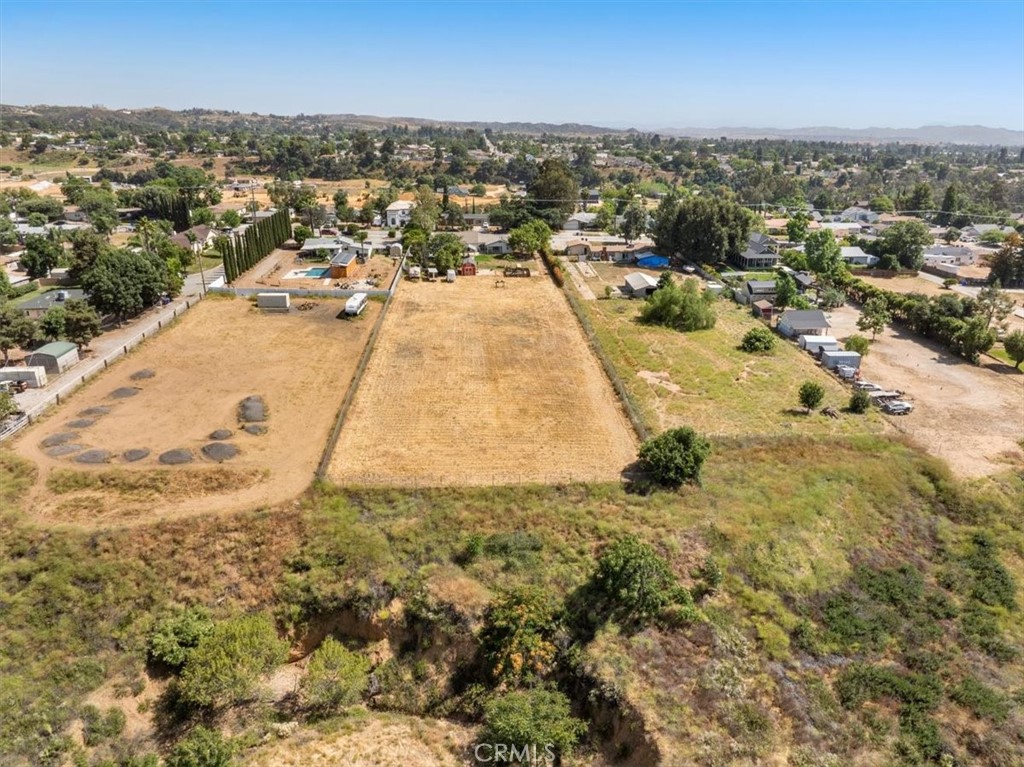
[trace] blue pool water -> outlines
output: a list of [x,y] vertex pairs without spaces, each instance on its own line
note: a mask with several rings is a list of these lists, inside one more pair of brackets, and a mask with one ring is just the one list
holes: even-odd
[[321,278],[327,276],[330,270],[327,268],[319,267],[321,268],[312,268],[305,270],[304,275],[308,278]]

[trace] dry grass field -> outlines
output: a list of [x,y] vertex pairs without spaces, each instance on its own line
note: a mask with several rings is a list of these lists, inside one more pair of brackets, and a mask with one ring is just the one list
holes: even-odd
[[398,291],[345,424],[330,467],[329,478],[341,484],[424,485],[468,485],[615,479],[636,456],[637,443],[612,389],[591,352],[566,302],[546,276],[505,279],[506,288],[496,288],[494,278],[460,278],[455,284],[405,282]]
[[288,739],[259,748],[245,755],[246,763],[256,767],[304,767],[309,764],[325,767],[443,767],[467,764],[475,733],[473,728],[442,720],[421,719],[416,717],[377,713],[361,716],[357,713],[344,722],[339,730],[325,735],[312,731],[300,731]]
[[[37,478],[24,505],[26,512],[42,523],[71,523],[86,526],[141,522],[202,512],[220,512],[282,502],[301,493],[311,482],[335,415],[381,305],[372,301],[358,320],[337,319],[344,301],[317,301],[314,309],[286,314],[262,314],[247,301],[211,298],[194,308],[176,324],[117,363],[16,438],[13,448],[38,466]],[[266,434],[258,435],[241,430],[237,410],[241,399],[259,394],[267,404]],[[240,454],[220,464],[207,458],[202,451],[219,428],[233,432],[224,442],[237,448]],[[75,435],[67,442],[81,448],[59,456],[42,442],[62,432]],[[159,455],[176,448],[190,451],[193,463],[169,466],[158,462]],[[85,450],[108,451],[108,460],[93,466],[76,461]],[[128,463],[122,453],[131,449],[149,450],[148,456]],[[130,397],[111,397],[118,390],[137,390]],[[131,377],[142,370],[153,371],[153,377],[140,379]],[[110,410],[95,416],[95,408]]]

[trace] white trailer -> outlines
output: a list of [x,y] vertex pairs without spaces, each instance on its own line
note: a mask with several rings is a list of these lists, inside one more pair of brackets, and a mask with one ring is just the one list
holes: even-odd
[[356,293],[347,300],[345,307],[345,314],[351,316],[357,316],[365,310],[368,302],[368,293]]
[[834,351],[839,349],[838,340],[834,337],[825,335],[821,336],[817,335],[802,335],[798,338],[799,347],[806,350],[812,354],[816,354],[823,349]]
[[833,369],[840,365],[844,365],[852,368],[856,370],[860,368],[861,356],[859,353],[850,351],[821,351],[821,365],[827,369]]

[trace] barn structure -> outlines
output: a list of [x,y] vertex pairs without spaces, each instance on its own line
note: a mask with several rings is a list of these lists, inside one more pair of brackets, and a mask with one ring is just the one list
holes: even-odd
[[55,375],[62,373],[79,362],[78,347],[75,343],[58,341],[44,345],[32,353],[26,360],[26,366],[43,366],[48,374]]
[[459,276],[475,276],[477,273],[477,266],[475,258],[472,256],[465,256],[459,268]]

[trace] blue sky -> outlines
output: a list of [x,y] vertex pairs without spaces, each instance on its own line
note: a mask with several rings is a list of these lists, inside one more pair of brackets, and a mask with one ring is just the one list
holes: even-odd
[[927,124],[975,124],[1024,130],[1024,2],[729,2],[485,2],[146,2],[32,1],[0,0],[0,103],[102,105],[110,107],[207,107],[280,114],[349,113],[459,120],[577,122],[620,127],[915,127]]

